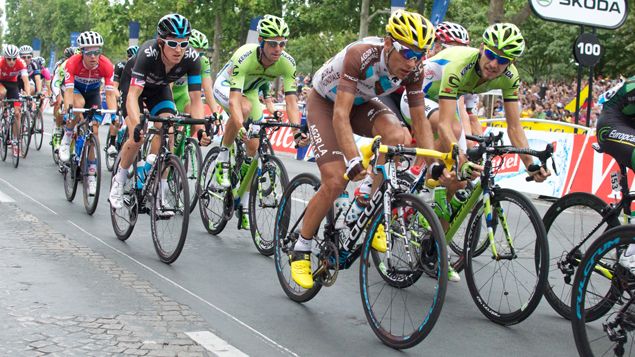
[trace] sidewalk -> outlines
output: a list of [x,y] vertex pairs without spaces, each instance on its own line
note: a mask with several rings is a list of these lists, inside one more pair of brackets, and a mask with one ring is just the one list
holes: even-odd
[[0,356],[37,356],[41,355],[84,356],[134,355],[143,356],[207,356],[211,354],[187,336],[185,332],[210,330],[205,321],[188,307],[168,298],[146,281],[120,267],[113,261],[55,231],[32,215],[23,211],[11,203],[1,203],[0,209],[0,250],[2,257],[0,264]]

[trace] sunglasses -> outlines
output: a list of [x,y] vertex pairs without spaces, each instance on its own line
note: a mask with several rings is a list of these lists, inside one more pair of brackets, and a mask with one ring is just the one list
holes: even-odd
[[21,58],[27,60],[32,58],[32,56],[21,56]]
[[164,40],[164,42],[168,47],[172,48],[176,48],[179,46],[184,49],[185,48],[189,45],[189,41],[180,41],[182,42],[171,40]]
[[83,51],[83,54],[86,56],[99,56],[101,54],[101,50],[99,49],[97,50],[87,51]]
[[18,59],[16,58],[5,58],[6,61],[15,61]]
[[412,60],[419,61],[425,56],[425,52],[421,52],[413,50],[403,45],[396,41],[393,41],[393,46],[401,55],[404,59],[408,60]]
[[269,46],[273,48],[279,46],[282,48],[286,47],[287,41],[288,40],[275,41],[277,40],[265,40],[264,42]]
[[509,64],[513,59],[511,58],[499,55],[486,46],[484,46],[484,53],[488,60],[492,61],[496,59],[499,64],[504,65]]

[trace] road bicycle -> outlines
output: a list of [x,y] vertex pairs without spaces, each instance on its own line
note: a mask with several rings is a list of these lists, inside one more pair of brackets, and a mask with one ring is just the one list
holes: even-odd
[[[27,96],[23,97],[21,95],[20,99],[3,99],[3,106],[2,115],[0,119],[0,141],[0,158],[5,162],[7,155],[8,147],[12,146],[12,161],[14,168],[19,167],[20,157],[25,157],[24,147],[30,145],[30,121],[26,110],[22,110],[19,130],[18,139],[14,141],[14,125],[16,118],[14,103],[21,102],[23,107],[30,102],[31,97]],[[16,155],[16,150],[18,154]]]

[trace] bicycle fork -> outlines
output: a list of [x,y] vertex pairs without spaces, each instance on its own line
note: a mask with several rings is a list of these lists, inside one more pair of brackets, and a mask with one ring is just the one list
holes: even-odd
[[508,226],[503,208],[498,204],[495,205],[496,214],[499,221],[502,226],[504,234],[510,250],[510,252],[506,254],[499,254],[497,250],[494,235],[494,231],[495,225],[493,211],[491,203],[491,195],[488,189],[488,192],[484,192],[484,213],[486,217],[486,221],[488,237],[492,253],[492,259],[497,261],[504,260],[511,260],[517,258],[513,243],[513,239]]

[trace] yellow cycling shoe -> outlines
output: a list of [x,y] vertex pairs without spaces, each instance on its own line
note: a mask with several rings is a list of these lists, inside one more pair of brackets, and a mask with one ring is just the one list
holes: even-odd
[[298,251],[290,254],[291,262],[291,272],[292,278],[296,284],[305,289],[311,289],[314,284],[311,267],[310,256],[311,252],[304,252]]
[[383,224],[379,224],[377,228],[376,232],[373,237],[372,244],[371,243],[372,248],[381,253],[385,253],[387,250],[387,240],[386,235]]

